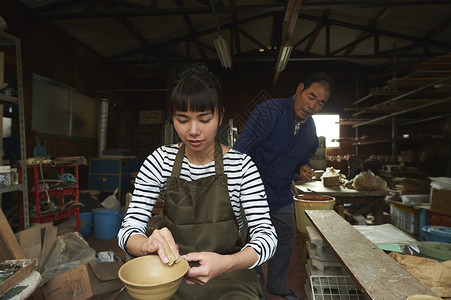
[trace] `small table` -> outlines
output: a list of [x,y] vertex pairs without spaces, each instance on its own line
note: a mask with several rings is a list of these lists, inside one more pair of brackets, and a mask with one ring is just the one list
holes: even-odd
[[313,194],[315,193],[335,197],[335,204],[339,205],[344,204],[352,204],[358,206],[365,205],[353,214],[356,215],[362,215],[372,211],[374,214],[374,224],[378,225],[383,223],[382,217],[383,213],[383,208],[385,204],[384,200],[386,196],[394,193],[395,192],[390,190],[370,191],[361,191],[340,186],[334,187],[325,187],[321,181],[313,181],[309,182],[296,182],[295,185],[298,190],[303,194]]

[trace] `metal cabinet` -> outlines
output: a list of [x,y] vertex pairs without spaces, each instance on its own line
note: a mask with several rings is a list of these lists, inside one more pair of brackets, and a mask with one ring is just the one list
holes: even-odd
[[122,194],[133,190],[133,186],[132,182],[134,173],[138,172],[142,162],[140,159],[134,158],[114,159],[94,158],[90,160],[90,166],[89,185],[90,189],[98,190],[105,192],[113,193],[118,188],[118,193],[117,197],[120,202]]

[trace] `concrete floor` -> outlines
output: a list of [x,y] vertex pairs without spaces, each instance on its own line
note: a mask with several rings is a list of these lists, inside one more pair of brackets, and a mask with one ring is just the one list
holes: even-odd
[[[306,299],[306,293],[304,287],[305,281],[307,277],[305,265],[306,263],[306,254],[305,243],[301,235],[298,233],[295,246],[291,259],[290,267],[287,279],[287,285],[301,296],[301,299]],[[125,262],[125,253],[117,246],[117,239],[106,240],[102,240],[95,238],[94,234],[91,235],[84,238],[89,244],[93,248],[98,252],[111,250],[120,258]],[[285,299],[278,296],[266,293],[266,300],[272,300]],[[266,271],[266,267],[264,265],[264,271]]]

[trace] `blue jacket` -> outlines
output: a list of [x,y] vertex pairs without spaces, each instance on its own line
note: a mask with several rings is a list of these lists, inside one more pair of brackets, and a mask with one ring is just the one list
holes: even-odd
[[315,124],[313,118],[308,118],[306,122],[302,124],[296,135],[294,135],[295,120],[294,109],[294,99],[292,97],[283,99],[271,99],[257,105],[251,114],[237,140],[233,147],[237,150],[250,155],[257,166],[261,175],[267,195],[268,203],[271,211],[276,211],[282,207],[292,203],[293,199],[291,188],[291,183],[295,175],[299,170],[300,166],[304,164],[310,164],[310,159],[314,154],[318,147],[318,139]]

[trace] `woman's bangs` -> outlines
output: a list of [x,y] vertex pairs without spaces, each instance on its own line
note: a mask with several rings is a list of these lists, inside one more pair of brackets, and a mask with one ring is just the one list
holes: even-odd
[[186,85],[180,88],[180,92],[176,94],[173,104],[174,104],[174,111],[188,111],[188,110],[197,112],[208,111],[215,111],[215,94],[213,90],[203,85],[199,85],[195,86]]

